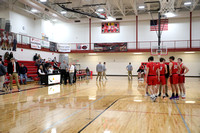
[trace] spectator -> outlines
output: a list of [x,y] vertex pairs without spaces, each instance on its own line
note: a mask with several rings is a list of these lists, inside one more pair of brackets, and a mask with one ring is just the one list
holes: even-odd
[[59,62],[55,62],[53,66],[55,70],[59,70],[58,63]]
[[40,64],[40,60],[38,58],[35,63],[35,64],[38,68]]
[[53,70],[54,71],[52,64],[51,66],[49,66],[48,70],[48,74],[53,74]]
[[47,64],[45,62],[41,62],[43,63],[41,64],[43,68],[44,73],[48,74],[47,73],[47,70],[45,66]]
[[2,60],[2,55],[0,55],[0,60],[3,65],[4,65],[3,58]]
[[9,61],[9,52],[6,52],[4,56],[4,62],[5,60]]
[[22,63],[20,69],[19,68],[20,79],[20,83],[23,84],[23,78],[25,78],[24,84],[26,84],[27,80],[27,67],[23,65],[25,64]]
[[42,63],[42,59],[40,55],[41,54],[38,54],[38,58],[40,62],[41,63]]
[[5,77],[6,71],[4,66],[0,60],[0,91],[3,92],[4,92],[3,87],[3,85],[5,81]]
[[14,76],[18,89],[19,93],[20,91],[20,87],[18,79],[18,75],[20,66],[19,65],[17,61],[16,63],[14,58],[11,58],[11,62],[8,64],[8,68],[6,69],[8,69],[8,73],[10,77],[10,90],[14,89],[13,88],[13,78]]
[[69,65],[67,63],[66,74],[66,81],[67,79],[70,84],[70,82],[69,69]]
[[10,52],[9,56],[9,60],[10,62],[13,57],[13,53],[11,52]]
[[102,81],[104,76],[107,81],[106,72],[106,62],[104,62],[103,65],[103,70],[102,79]]
[[53,62],[57,62],[56,57],[53,57],[55,58],[51,61]]
[[100,82],[102,78],[103,67],[100,61],[99,64],[96,66],[97,76],[96,80],[98,80],[98,77]]
[[50,65],[49,61],[48,60],[45,64],[45,68],[47,69]]
[[13,43],[13,47],[12,51],[16,51],[17,45],[17,39],[15,34],[14,36]]
[[[128,78],[129,80],[132,79],[132,74],[133,68],[130,62],[129,64],[126,68],[128,72]],[[131,78],[130,79],[130,77],[131,77]]]
[[69,66],[69,70],[70,82],[71,86],[73,84],[73,80],[75,69],[74,65],[70,64]]
[[33,58],[34,62],[35,61],[39,58],[38,57],[37,53],[36,53]]
[[40,65],[38,71],[39,77],[41,75],[45,75],[45,72],[43,68],[43,65]]
[[90,71],[88,67],[86,69],[87,80],[90,75]]
[[67,84],[66,77],[66,71],[68,67],[65,61],[64,60],[62,64],[61,62],[60,68],[61,76],[61,85],[64,78],[64,84],[66,85]]

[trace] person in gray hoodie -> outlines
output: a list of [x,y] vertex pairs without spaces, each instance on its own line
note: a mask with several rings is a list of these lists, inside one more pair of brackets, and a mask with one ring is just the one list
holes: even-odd
[[98,77],[100,82],[102,78],[103,67],[100,61],[99,64],[96,66],[97,76],[96,80],[98,80]]

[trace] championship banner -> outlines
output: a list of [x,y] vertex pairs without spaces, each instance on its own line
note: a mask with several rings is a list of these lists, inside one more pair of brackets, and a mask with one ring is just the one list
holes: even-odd
[[122,52],[127,51],[127,43],[95,43],[94,46],[94,51],[97,52]]
[[45,48],[49,48],[50,46],[50,42],[49,41],[41,40],[41,46]]
[[76,44],[76,49],[79,50],[89,50],[89,44]]
[[71,48],[70,45],[64,44],[58,44],[58,51],[61,52],[71,52]]
[[120,31],[120,26],[119,22],[110,22],[106,23],[102,23],[102,31],[101,29],[102,33],[119,33]]
[[41,44],[40,39],[32,38],[31,39],[31,48],[36,49],[41,49]]
[[[150,20],[150,31],[158,31],[158,27],[159,21],[157,20]],[[163,31],[168,31],[168,19],[161,19],[161,25],[160,30]]]

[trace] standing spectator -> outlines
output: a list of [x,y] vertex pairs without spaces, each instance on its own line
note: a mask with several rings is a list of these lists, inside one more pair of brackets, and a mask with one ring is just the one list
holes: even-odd
[[[128,72],[128,78],[129,80],[132,79],[132,74],[133,68],[130,62],[129,64],[126,68]],[[131,78],[130,79],[130,77],[131,77]]]
[[4,65],[3,58],[2,60],[2,55],[0,55],[0,60],[3,65]]
[[53,62],[57,62],[56,57],[53,57],[55,58],[51,61]]
[[24,84],[26,84],[27,80],[27,67],[23,65],[25,64],[22,63],[20,68],[19,69],[20,79],[20,83],[23,84],[23,78],[25,78]]
[[71,86],[73,84],[73,80],[75,69],[74,65],[70,64],[69,66],[69,70],[70,82]]
[[17,38],[15,34],[14,36],[13,43],[13,47],[12,51],[16,51],[17,45]]
[[39,67],[38,71],[38,75],[40,78],[40,83],[38,84],[42,84],[43,78],[42,74],[43,75],[45,75],[44,68],[43,70],[43,66],[42,63]]
[[14,58],[11,58],[11,62],[8,64],[8,68],[6,69],[8,69],[8,73],[10,77],[10,88],[12,91],[13,87],[13,78],[14,76],[18,89],[19,93],[20,91],[20,87],[18,79],[18,75],[20,66],[19,65],[17,61],[16,63]]
[[13,53],[11,52],[10,52],[9,56],[9,60],[10,62],[13,57]]
[[39,58],[38,57],[37,53],[36,53],[33,58],[34,62],[35,61]]
[[77,69],[75,65],[76,64],[72,64],[74,65],[74,72],[73,83],[76,83],[76,79],[77,79],[76,75],[77,73]]
[[63,78],[64,80],[64,84],[66,85],[67,84],[66,77],[66,73],[67,65],[65,61],[64,60],[62,64],[61,62],[60,68],[61,76],[61,81],[60,81],[62,85]]
[[102,79],[102,81],[104,76],[107,81],[106,72],[106,62],[104,62],[103,65],[103,74]]
[[87,80],[90,75],[90,71],[88,67],[86,69]]
[[99,64],[96,66],[97,76],[96,80],[98,80],[99,77],[99,81],[101,81],[103,69],[103,67],[100,61]]
[[41,54],[38,54],[38,58],[40,62],[41,63],[42,63],[42,59],[40,55]]
[[4,93],[3,86],[3,85],[5,81],[5,76],[6,72],[5,68],[0,60],[0,91],[3,91]]

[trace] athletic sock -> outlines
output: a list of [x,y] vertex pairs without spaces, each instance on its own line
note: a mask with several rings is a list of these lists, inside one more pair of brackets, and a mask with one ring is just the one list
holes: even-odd
[[177,92],[176,97],[178,97],[178,93]]
[[174,93],[172,93],[172,97],[174,97]]

